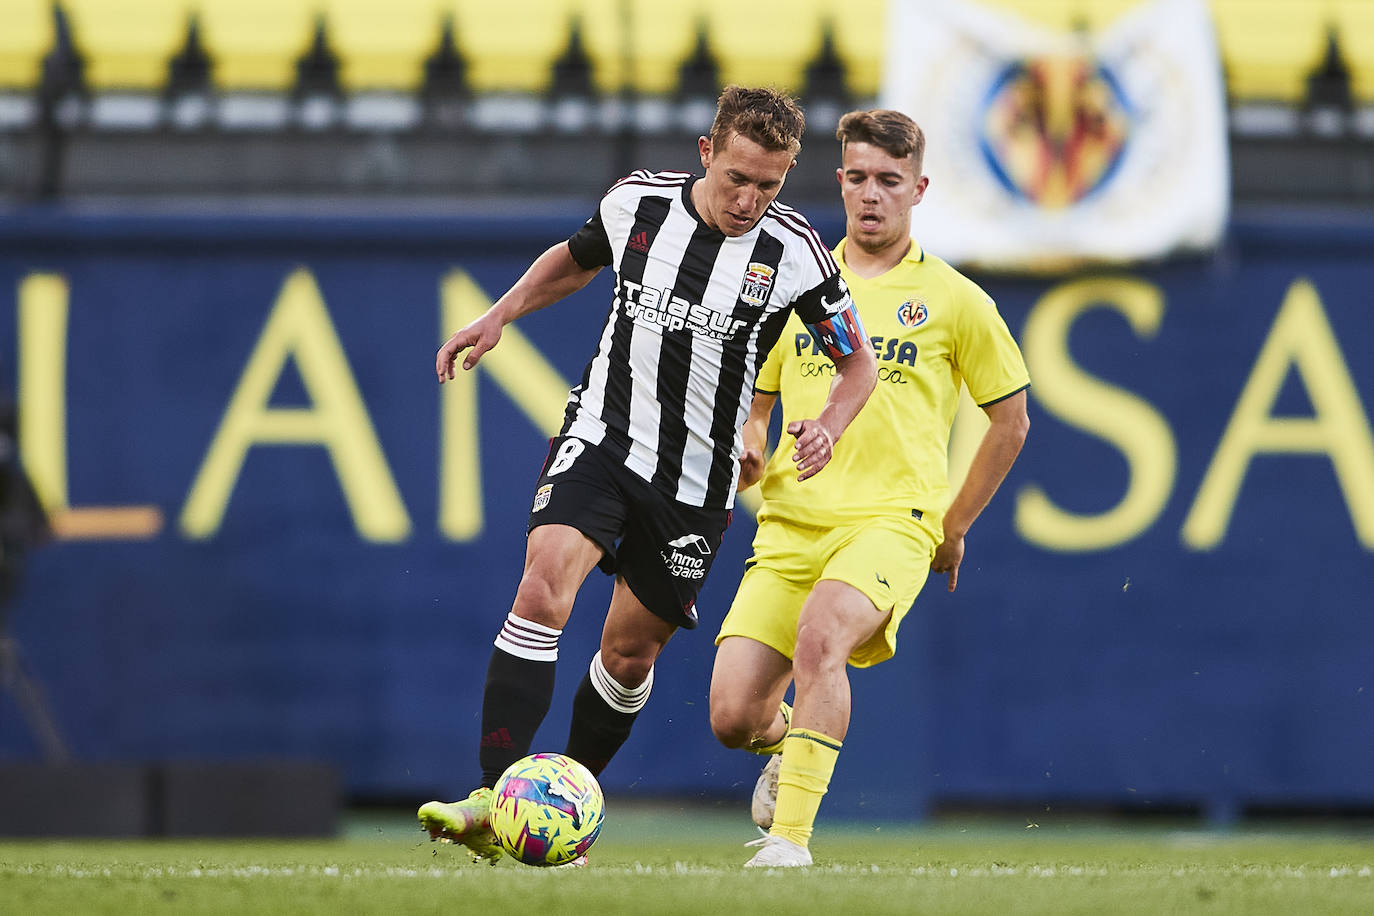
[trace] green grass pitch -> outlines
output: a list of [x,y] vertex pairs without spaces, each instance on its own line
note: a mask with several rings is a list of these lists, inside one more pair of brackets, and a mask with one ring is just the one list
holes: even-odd
[[618,914],[689,913],[704,916],[785,913],[900,913],[1017,916],[1021,914],[1358,914],[1374,912],[1374,833],[1362,830],[1240,828],[1224,832],[1156,825],[1136,827],[1043,819],[1038,825],[950,819],[928,826],[821,823],[812,844],[818,865],[803,871],[744,871],[739,867],[752,851],[741,845],[755,835],[746,811],[700,810],[677,803],[618,805],[611,801],[604,830],[585,869],[541,870],[505,862],[495,867],[471,864],[458,848],[428,843],[408,814],[351,816],[339,839],[310,841],[0,841],[0,914],[360,914]]

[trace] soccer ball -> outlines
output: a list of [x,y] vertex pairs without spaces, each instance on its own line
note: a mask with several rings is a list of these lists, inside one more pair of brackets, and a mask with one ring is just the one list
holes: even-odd
[[490,826],[502,848],[521,863],[537,866],[555,866],[568,863],[582,855],[592,846],[600,832],[604,815],[604,798],[596,779],[585,766],[562,754],[540,753],[523,758],[511,765],[498,780],[493,790]]

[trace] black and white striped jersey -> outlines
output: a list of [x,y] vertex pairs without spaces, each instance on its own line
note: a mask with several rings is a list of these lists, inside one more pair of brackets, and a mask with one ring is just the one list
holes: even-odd
[[689,195],[696,178],[688,173],[640,171],[621,180],[605,194],[594,216],[568,241],[572,256],[582,268],[613,266],[616,276],[612,303],[595,353],[569,397],[561,433],[602,445],[621,457],[626,467],[677,501],[692,506],[728,509],[733,503],[742,425],[747,417],[756,373],[781,332],[791,309],[808,325],[846,325],[856,313],[832,255],[801,213],[774,201],[750,232],[733,239],[706,225],[696,212]]

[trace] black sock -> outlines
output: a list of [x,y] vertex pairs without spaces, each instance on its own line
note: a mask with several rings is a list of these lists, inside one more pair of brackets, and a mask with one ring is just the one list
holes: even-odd
[[491,787],[511,764],[528,754],[536,732],[550,707],[555,683],[555,661],[528,661],[495,647],[491,656],[484,687],[479,758],[483,786]]
[[582,680],[575,695],[569,735],[565,753],[585,766],[595,775],[599,775],[628,738],[638,712],[628,713],[613,709],[594,687],[589,673]]

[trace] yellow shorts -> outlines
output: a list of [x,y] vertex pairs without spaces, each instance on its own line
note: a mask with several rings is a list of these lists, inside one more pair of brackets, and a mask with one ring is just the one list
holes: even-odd
[[868,597],[880,612],[892,611],[887,625],[854,651],[848,662],[855,667],[868,667],[895,655],[898,627],[925,583],[940,536],[920,519],[900,516],[882,516],[835,528],[823,528],[766,518],[760,523],[754,542],[754,551],[715,643],[729,636],[744,636],[770,646],[791,659],[794,655],[798,622],[802,607],[814,584],[824,578],[848,583]]

